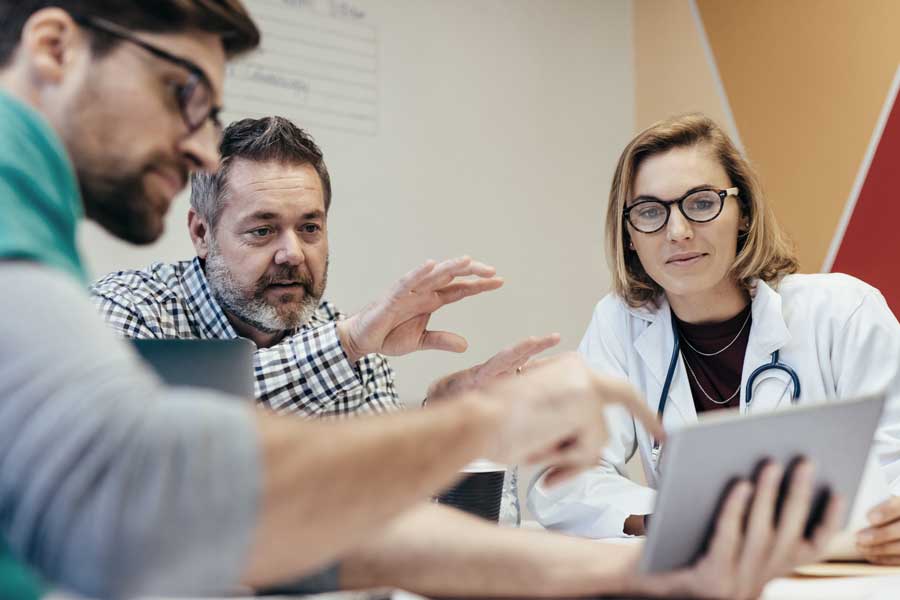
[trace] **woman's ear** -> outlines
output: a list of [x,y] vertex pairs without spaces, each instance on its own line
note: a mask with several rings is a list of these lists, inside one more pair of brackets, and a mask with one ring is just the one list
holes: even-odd
[[743,216],[740,221],[738,232],[738,239],[741,240],[745,239],[749,235],[750,223],[750,216]]

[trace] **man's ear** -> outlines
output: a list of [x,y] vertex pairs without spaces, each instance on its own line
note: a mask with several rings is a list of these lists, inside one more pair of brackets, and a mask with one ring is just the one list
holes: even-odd
[[88,60],[90,51],[90,41],[88,37],[67,12],[58,8],[46,8],[37,11],[30,16],[23,27],[18,48],[16,52],[16,59],[24,61],[28,78],[41,88],[42,84],[58,85],[63,81],[67,72],[80,60]]
[[191,207],[188,212],[188,228],[191,239],[198,257],[205,260],[208,256],[211,231],[204,219]]

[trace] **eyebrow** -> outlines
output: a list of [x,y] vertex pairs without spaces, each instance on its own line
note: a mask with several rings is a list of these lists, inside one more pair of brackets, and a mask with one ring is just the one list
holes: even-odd
[[[679,199],[698,191],[702,190],[717,189],[717,187],[710,184],[700,184],[702,185],[695,186],[689,189],[677,198]],[[666,201],[655,196],[649,195],[642,195],[633,199],[630,204],[635,204],[642,201]]]
[[324,219],[326,215],[324,211],[318,209],[304,213],[301,217],[303,220],[307,220]]
[[[281,218],[281,214],[277,212],[264,210],[252,213],[240,219],[238,223],[243,224],[256,221],[269,221]],[[306,212],[301,215],[301,220],[324,220],[326,213],[320,209],[316,209],[311,211]]]

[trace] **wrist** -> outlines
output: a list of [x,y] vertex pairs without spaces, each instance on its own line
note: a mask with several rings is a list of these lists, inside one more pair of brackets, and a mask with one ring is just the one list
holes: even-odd
[[426,395],[429,400],[441,400],[461,395],[477,387],[475,384],[474,368],[472,368],[447,375],[433,382],[427,390]]
[[592,540],[570,539],[572,552],[561,552],[567,559],[562,563],[550,568],[550,573],[544,573],[542,579],[546,579],[550,587],[544,590],[544,595],[552,597],[571,597],[593,596],[601,592],[605,596],[626,596],[639,595],[644,591],[639,582],[642,576],[639,572],[638,566],[642,545],[624,545]]
[[479,456],[503,463],[503,443],[499,434],[504,417],[502,407],[496,402],[477,391],[469,391],[454,397],[454,401],[446,403],[449,405],[454,405],[464,412],[472,430],[476,432],[479,448]]
[[360,360],[364,354],[358,347],[354,341],[351,333],[353,324],[354,316],[350,318],[338,321],[336,325],[336,331],[342,348],[350,363],[354,364]]
[[603,590],[609,590],[614,595],[639,596],[658,596],[666,590],[661,590],[657,578],[641,573],[639,565],[644,543],[638,544],[616,545],[617,559],[606,566],[601,573],[597,574],[598,580],[602,580],[604,585]]

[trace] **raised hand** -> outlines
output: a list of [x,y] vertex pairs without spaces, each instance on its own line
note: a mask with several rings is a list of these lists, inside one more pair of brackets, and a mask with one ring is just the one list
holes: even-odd
[[375,353],[397,356],[428,349],[462,352],[467,348],[467,341],[459,334],[443,331],[432,331],[427,328],[431,315],[441,307],[470,296],[497,289],[503,284],[503,280],[496,277],[494,268],[473,260],[469,257],[461,257],[441,262],[429,261],[401,278],[383,298],[367,306],[357,313],[338,323],[338,335],[350,361],[354,362],[366,354]]

